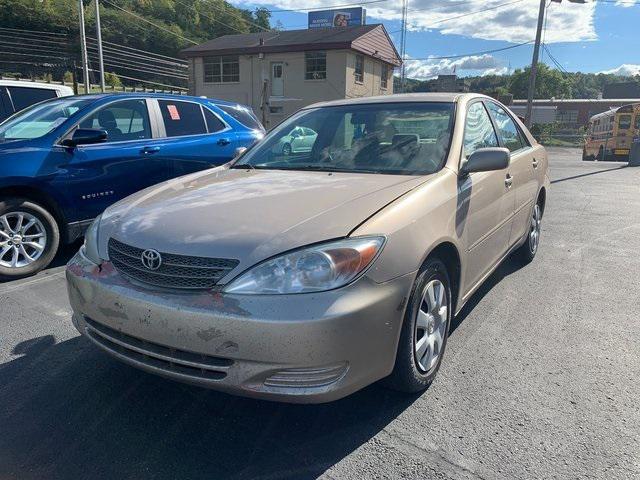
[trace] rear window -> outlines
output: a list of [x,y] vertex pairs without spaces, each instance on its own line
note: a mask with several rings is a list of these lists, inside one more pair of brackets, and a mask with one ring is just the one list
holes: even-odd
[[166,136],[170,137],[205,134],[207,133],[207,128],[201,106],[197,103],[163,100],[158,100],[165,126]]
[[41,101],[56,98],[57,94],[55,90],[29,87],[17,87],[9,86],[7,88],[11,97],[12,102],[16,111],[19,111],[25,108]]
[[216,105],[221,109],[246,127],[250,129],[264,131],[264,129],[262,125],[252,112],[248,108],[241,105],[230,106],[226,105]]
[[632,115],[630,114],[624,114],[619,116],[619,129],[624,130],[630,129],[631,125]]

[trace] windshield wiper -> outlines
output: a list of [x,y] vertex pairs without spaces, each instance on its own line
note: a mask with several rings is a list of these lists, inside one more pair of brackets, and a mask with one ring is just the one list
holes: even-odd
[[248,163],[240,163],[238,164],[234,164],[229,167],[231,169],[246,169],[253,170],[257,168]]

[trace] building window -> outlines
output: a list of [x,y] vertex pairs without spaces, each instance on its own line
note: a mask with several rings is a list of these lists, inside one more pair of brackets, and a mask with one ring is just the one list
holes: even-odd
[[355,60],[355,69],[354,71],[355,81],[358,82],[362,83],[364,80],[364,56],[362,55],[356,55]]
[[326,70],[326,52],[307,52],[305,55],[305,80],[317,80],[326,79],[327,75]]
[[203,59],[204,71],[204,83],[218,83],[239,82],[239,56],[216,56],[214,57],[208,57]]
[[384,63],[382,64],[381,73],[381,81],[380,85],[382,89],[387,89],[388,87],[389,72],[390,70],[389,65],[388,65]]
[[557,110],[555,121],[561,124],[577,124],[578,118],[578,110]]

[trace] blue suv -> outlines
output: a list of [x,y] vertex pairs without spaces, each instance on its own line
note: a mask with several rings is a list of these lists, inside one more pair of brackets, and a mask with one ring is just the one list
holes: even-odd
[[141,189],[169,179],[226,163],[234,157],[238,149],[249,147],[264,136],[264,129],[248,107],[238,104],[204,98],[157,94],[107,94],[58,98],[37,104],[11,117],[0,125],[0,278],[14,278],[32,274],[46,267],[54,257],[60,242],[70,243],[80,237],[92,220],[111,204]]

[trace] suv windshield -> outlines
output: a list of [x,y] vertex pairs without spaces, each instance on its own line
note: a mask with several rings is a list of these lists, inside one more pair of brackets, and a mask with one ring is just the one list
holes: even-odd
[[433,173],[442,168],[448,153],[453,125],[454,103],[424,103],[393,103],[358,105],[350,105],[303,110],[278,126],[261,142],[248,152],[234,167],[249,166],[258,169],[275,169],[341,171],[394,174],[421,175]]
[[0,142],[4,141],[24,139],[32,139],[42,137],[50,132],[72,115],[82,108],[89,104],[93,100],[74,97],[70,97],[37,104],[13,116],[0,125]]

